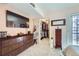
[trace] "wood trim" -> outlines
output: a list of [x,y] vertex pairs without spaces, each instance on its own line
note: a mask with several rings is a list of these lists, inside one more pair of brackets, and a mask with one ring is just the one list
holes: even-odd
[[[6,17],[8,13],[9,14],[10,14],[14,16],[19,17],[25,19],[27,19],[28,22],[29,20],[30,19],[26,17],[18,14],[14,12],[7,10],[6,11]],[[7,17],[6,18],[7,20]]]
[[[51,26],[64,26],[66,23],[65,19],[59,19],[57,20],[52,20],[51,22]],[[52,23],[57,22],[59,21],[63,21],[63,24],[57,24],[55,25]]]

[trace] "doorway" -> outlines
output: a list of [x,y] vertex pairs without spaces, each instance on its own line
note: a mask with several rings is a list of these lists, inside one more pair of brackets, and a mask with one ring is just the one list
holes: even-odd
[[55,29],[55,48],[61,48],[61,44],[62,34],[62,30],[60,29]]
[[41,20],[41,40],[44,39],[50,38],[49,37],[49,25],[48,20]]

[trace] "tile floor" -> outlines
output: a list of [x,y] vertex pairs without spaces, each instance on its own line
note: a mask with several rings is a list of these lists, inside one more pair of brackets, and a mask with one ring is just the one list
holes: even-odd
[[38,44],[35,44],[21,53],[17,55],[20,56],[62,56],[62,53],[60,49],[50,48],[49,44],[49,40],[48,39],[45,39],[41,40],[42,41]]

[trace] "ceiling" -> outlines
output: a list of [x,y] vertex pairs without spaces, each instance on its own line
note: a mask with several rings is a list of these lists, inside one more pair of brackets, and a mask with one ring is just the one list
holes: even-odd
[[[79,6],[79,4],[78,3],[34,3],[36,7],[36,8],[33,8],[29,3],[9,3],[9,5],[13,6],[14,7],[20,11],[22,12],[30,17],[33,17],[33,18],[44,18],[44,16],[46,16],[46,14],[48,12],[51,13],[53,10],[62,10],[62,9],[68,9],[68,8],[75,7],[75,6]],[[42,16],[42,13],[44,16]],[[36,9],[36,8],[38,8]]]
[[11,6],[12,7],[13,7],[18,10],[21,11],[21,12],[29,17],[34,18],[42,18],[42,16],[37,12],[35,11],[37,10],[33,10],[35,9],[31,7],[29,3],[11,3],[7,4]]
[[79,5],[79,3],[37,3],[37,4],[41,9],[45,10],[54,9],[54,10],[58,9],[62,9],[71,7]]

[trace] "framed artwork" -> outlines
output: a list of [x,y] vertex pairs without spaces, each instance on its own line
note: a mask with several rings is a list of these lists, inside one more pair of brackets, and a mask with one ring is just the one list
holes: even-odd
[[65,24],[65,19],[59,19],[57,20],[52,20],[51,22],[51,26],[64,26]]

